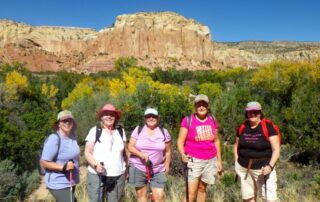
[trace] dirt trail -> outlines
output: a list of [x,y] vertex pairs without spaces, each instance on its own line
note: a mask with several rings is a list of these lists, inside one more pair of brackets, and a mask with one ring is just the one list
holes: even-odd
[[47,199],[49,194],[50,194],[47,188],[46,187],[44,180],[44,177],[41,177],[41,182],[39,187],[29,196],[28,197],[26,200],[26,202],[35,202],[46,201],[46,197]]

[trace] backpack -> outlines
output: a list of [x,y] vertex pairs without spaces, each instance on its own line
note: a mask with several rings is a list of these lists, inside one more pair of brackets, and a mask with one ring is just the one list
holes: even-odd
[[[188,115],[187,120],[188,126],[188,130],[190,128],[192,121],[192,115]],[[215,124],[216,122],[216,120],[214,116],[210,114],[207,116],[212,119]]]
[[[95,143],[97,142],[101,143],[100,138],[102,133],[102,129],[99,124],[98,126],[97,124],[96,129],[96,134]],[[122,140],[123,138],[123,127],[119,125],[117,125],[116,128],[118,131],[121,137]]]
[[[261,125],[262,127],[263,133],[267,141],[268,140],[269,142],[269,133],[267,127],[267,125],[268,123],[272,125],[272,126],[276,132],[276,133],[279,138],[281,144],[281,140],[280,131],[278,125],[277,125],[271,120],[263,118],[261,121]],[[243,133],[245,128],[248,123],[248,121],[244,121],[246,122],[242,123],[238,129],[238,136],[239,136]]]
[[[159,125],[158,127],[159,127],[164,138],[163,142],[164,141],[166,140],[164,129],[164,127]],[[136,126],[138,127],[138,136],[139,136],[144,126],[145,125],[140,125]]]
[[53,161],[57,161],[58,153],[59,155],[60,145],[61,139],[59,135],[55,132],[51,134],[44,140],[44,142],[42,144],[41,149],[39,155],[39,163],[38,170],[40,175],[45,175],[46,171],[46,169],[41,166],[40,162],[43,150],[45,144],[48,140],[48,138],[52,135],[56,135],[58,138],[58,150],[53,160]]

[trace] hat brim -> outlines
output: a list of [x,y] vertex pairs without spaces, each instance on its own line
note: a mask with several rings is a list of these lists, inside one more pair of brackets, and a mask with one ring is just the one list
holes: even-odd
[[251,106],[253,107],[248,107],[244,110],[247,111],[261,111],[261,108],[257,107],[255,107]]
[[62,121],[68,119],[73,119],[74,121],[74,117],[69,115],[67,115],[62,117],[58,120],[57,121],[57,122]]
[[101,119],[101,118],[105,113],[110,112],[114,112],[116,115],[118,120],[119,119],[122,117],[122,113],[120,111],[114,110],[102,110],[100,111],[96,114],[97,119]]

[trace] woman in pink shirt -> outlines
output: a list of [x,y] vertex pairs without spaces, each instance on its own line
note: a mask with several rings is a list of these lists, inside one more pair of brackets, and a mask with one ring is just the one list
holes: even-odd
[[167,179],[165,175],[169,173],[170,166],[171,146],[171,139],[170,135],[166,129],[159,126],[158,127],[159,119],[158,111],[153,108],[147,108],[144,114],[145,125],[136,127],[131,136],[128,149],[131,154],[129,161],[129,184],[136,188],[137,201],[147,201],[147,194],[148,188],[147,184],[149,180],[147,177],[149,172],[150,179],[149,186],[151,186],[154,201],[164,201],[164,186]]
[[[201,94],[196,97],[194,103],[196,113],[185,117],[182,121],[177,142],[177,146],[183,162],[187,163],[188,172],[187,176],[188,180],[188,199],[191,201],[205,202],[206,198],[206,188],[208,184],[214,184],[215,180],[215,176],[217,173],[222,171],[222,164],[220,148],[220,143],[217,131],[218,125],[217,121],[215,120],[213,116],[209,115],[209,100],[207,96]],[[183,200],[186,201],[186,196]]]

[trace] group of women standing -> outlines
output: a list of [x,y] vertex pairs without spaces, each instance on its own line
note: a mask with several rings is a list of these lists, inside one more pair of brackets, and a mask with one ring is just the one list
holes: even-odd
[[[164,187],[170,170],[171,138],[169,131],[159,125],[160,116],[156,108],[147,108],[144,113],[144,125],[137,126],[132,133],[128,145],[125,133],[122,127],[118,127],[118,122],[123,114],[111,104],[105,104],[97,114],[99,124],[91,128],[86,138],[85,157],[88,163],[87,185],[89,201],[93,202],[102,201],[104,196],[109,202],[120,201],[124,191],[125,179],[135,189],[138,202],[148,201],[149,197],[156,201],[165,201]],[[277,179],[275,171],[275,165],[280,155],[280,140],[271,124],[267,123],[268,137],[263,135],[264,131],[262,109],[260,104],[256,102],[249,102],[245,110],[245,117],[247,121],[241,127],[241,132],[237,134],[234,152],[236,172],[240,178],[241,184],[241,194],[244,201],[255,201],[259,192],[268,201],[277,201],[276,184]],[[194,101],[195,113],[187,116],[182,119],[177,145],[182,161],[187,167],[187,189],[182,201],[206,201],[206,189],[208,184],[214,184],[217,173],[221,174],[223,169],[218,131],[218,122],[209,112],[209,98],[205,95],[197,95]],[[46,170],[45,178],[47,187],[57,201],[77,201],[74,197],[74,190],[79,181],[79,160],[80,150],[74,135],[76,124],[70,111],[62,111],[58,115],[54,133],[47,138],[40,162]]]

